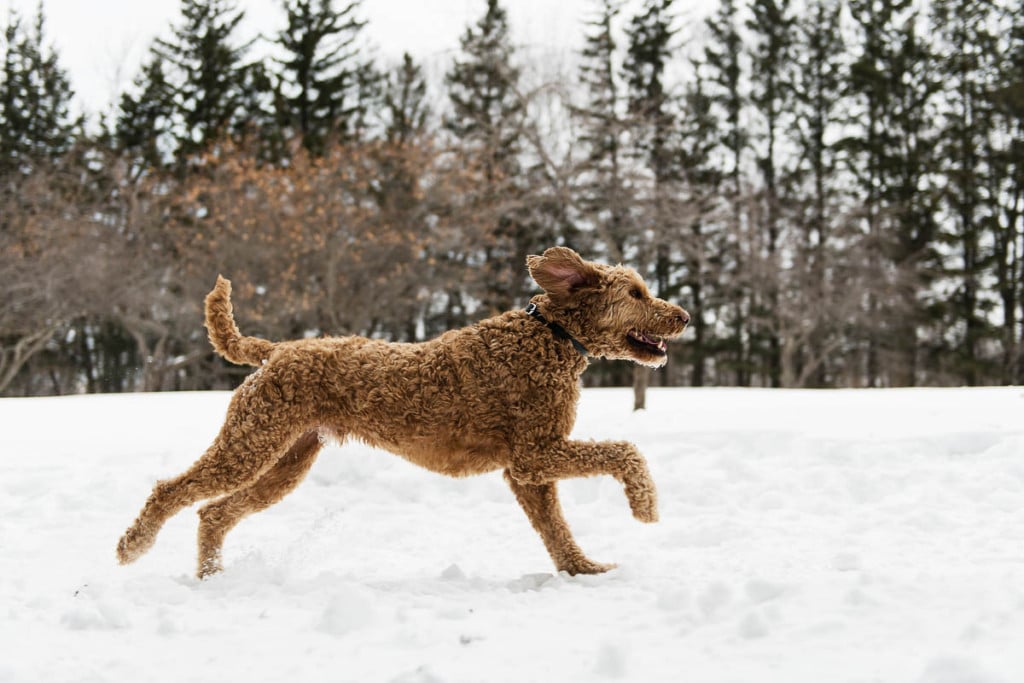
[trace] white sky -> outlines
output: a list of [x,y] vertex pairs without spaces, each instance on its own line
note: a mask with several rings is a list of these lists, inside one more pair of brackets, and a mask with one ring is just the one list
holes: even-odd
[[[62,66],[69,72],[79,106],[92,115],[106,110],[136,75],[142,59],[155,36],[168,36],[172,25],[179,23],[179,0],[44,0],[45,36],[58,50]],[[365,34],[383,62],[396,62],[406,50],[433,72],[446,69],[458,48],[458,39],[468,24],[476,22],[486,9],[485,0],[364,0],[360,14],[369,21]],[[516,45],[545,61],[561,61],[582,46],[585,20],[592,14],[595,3],[591,0],[505,0]],[[284,23],[279,0],[237,0],[237,6],[247,13],[240,35],[251,37],[260,33],[272,38]],[[38,0],[7,0],[6,4],[27,20],[34,16]],[[6,25],[6,11],[0,23]]]

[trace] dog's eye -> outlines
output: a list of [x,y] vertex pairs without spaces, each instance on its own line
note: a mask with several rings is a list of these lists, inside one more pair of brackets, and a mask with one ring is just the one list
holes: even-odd
[[629,293],[632,298],[639,299],[643,298],[643,294],[639,288],[633,287]]

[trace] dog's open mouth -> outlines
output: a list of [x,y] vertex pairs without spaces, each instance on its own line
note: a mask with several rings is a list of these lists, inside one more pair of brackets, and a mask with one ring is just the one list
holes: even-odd
[[667,343],[663,338],[636,330],[630,330],[627,335],[627,341],[635,348],[652,354],[656,356],[665,356],[667,353]]

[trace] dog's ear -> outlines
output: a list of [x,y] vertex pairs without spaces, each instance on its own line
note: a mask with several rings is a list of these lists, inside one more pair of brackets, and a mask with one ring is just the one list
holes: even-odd
[[541,256],[533,255],[527,257],[527,266],[531,276],[540,287],[553,297],[562,298],[589,287],[595,287],[599,284],[601,275],[597,268],[585,261],[574,250],[564,247],[548,248]]

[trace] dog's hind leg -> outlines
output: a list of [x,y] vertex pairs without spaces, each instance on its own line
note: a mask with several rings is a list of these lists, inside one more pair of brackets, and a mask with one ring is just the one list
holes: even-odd
[[556,482],[537,485],[519,483],[506,469],[504,477],[526,514],[535,530],[539,533],[557,569],[573,575],[603,573],[616,565],[597,563],[587,558],[574,540],[562,513],[558,497]]
[[301,436],[277,462],[254,482],[247,486],[203,506],[198,512],[200,520],[198,535],[198,563],[197,576],[203,578],[221,570],[221,550],[226,534],[246,516],[267,508],[280,500],[297,487],[307,474],[323,444],[317,430],[310,430]]
[[229,493],[249,485],[257,479],[281,457],[292,442],[309,427],[303,427],[300,421],[289,415],[263,413],[254,418],[251,410],[242,410],[233,402],[222,430],[206,453],[185,472],[177,477],[158,483],[133,524],[124,534],[118,543],[117,554],[121,564],[128,564],[144,554],[153,544],[159,530],[167,520],[182,509],[199,501]]

